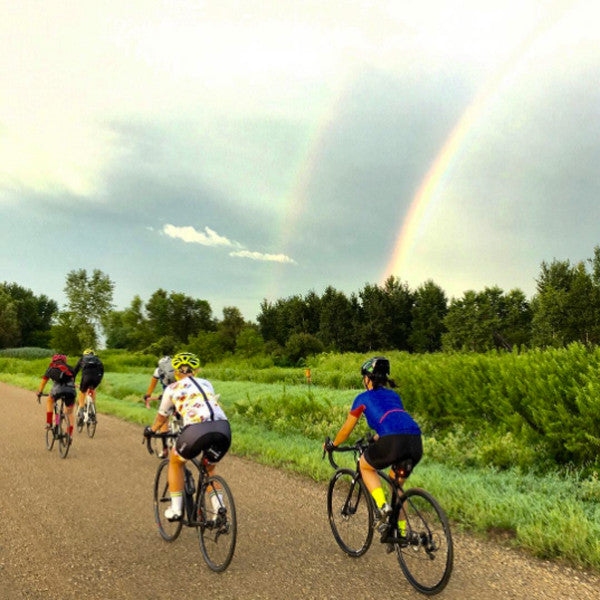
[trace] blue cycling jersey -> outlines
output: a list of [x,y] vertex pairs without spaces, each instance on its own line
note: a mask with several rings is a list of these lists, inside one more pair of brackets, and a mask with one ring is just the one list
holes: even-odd
[[353,402],[350,413],[358,419],[364,412],[368,425],[380,436],[399,434],[421,434],[419,426],[405,410],[400,396],[391,389],[382,387],[377,389],[366,391],[358,395]]

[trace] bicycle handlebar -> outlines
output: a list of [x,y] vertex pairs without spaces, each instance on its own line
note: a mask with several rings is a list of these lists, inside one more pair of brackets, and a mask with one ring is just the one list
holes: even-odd
[[144,435],[142,442],[142,444],[146,443],[147,449],[150,455],[154,454],[151,444],[150,440],[153,438],[161,438],[165,439],[170,438],[176,438],[180,434],[168,432],[160,433],[162,432],[156,432],[148,436]]
[[370,437],[365,440],[365,438],[360,438],[351,446],[335,446],[331,445],[332,440],[328,437],[326,437],[324,445],[323,454],[322,458],[324,458],[327,452],[329,461],[332,467],[337,470],[339,467],[333,458],[333,452],[352,452],[361,455],[368,446],[372,438]]
[[47,393],[36,393],[38,404],[42,403],[40,401],[41,397],[46,397],[50,395]]

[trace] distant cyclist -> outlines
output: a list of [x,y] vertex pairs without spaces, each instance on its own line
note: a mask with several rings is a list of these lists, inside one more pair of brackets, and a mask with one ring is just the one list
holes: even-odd
[[146,393],[143,398],[147,403],[158,383],[160,381],[162,386],[162,390],[166,389],[166,387],[176,381],[174,367],[173,369],[172,360],[170,356],[166,355],[158,360],[158,364],[154,372]]
[[[158,382],[160,381],[163,393],[167,386],[176,381],[174,367],[173,369],[172,360],[170,356],[166,355],[159,360],[144,398],[147,408],[150,408],[149,400]],[[168,455],[168,449],[166,440],[163,440],[163,449],[160,455],[161,459]],[[168,419],[161,428],[161,432],[168,432]],[[162,391],[158,399],[162,400]]]
[[78,425],[83,424],[84,415],[85,397],[88,390],[90,391],[94,402],[96,398],[96,389],[102,380],[104,373],[104,365],[93,349],[88,348],[83,351],[83,355],[78,361],[74,370],[74,378],[81,370],[81,377],[79,389],[78,402],[79,408],[77,416]]
[[[184,462],[193,458],[204,451],[209,475],[215,472],[215,463],[219,462],[229,449],[231,441],[231,432],[229,423],[225,414],[218,402],[219,396],[215,394],[213,386],[209,381],[196,377],[200,362],[197,355],[185,352],[175,355],[172,361],[177,381],[166,388],[154,424],[145,428],[144,435],[149,437],[160,429],[168,421],[169,415],[176,410],[183,419],[184,427],[176,440],[175,448],[169,457],[168,482],[172,505],[165,510],[165,517],[171,521],[180,520],[183,512]],[[218,491],[213,490],[211,500],[216,513],[222,504],[216,496]]]
[[[414,467],[421,460],[423,451],[420,427],[405,410],[401,398],[394,390],[387,387],[396,387],[394,381],[388,378],[390,371],[390,363],[386,357],[374,357],[362,364],[361,373],[366,391],[356,396],[346,420],[333,441],[333,447],[342,444],[349,436],[363,413],[371,430],[375,430],[374,443],[370,445],[361,457],[359,464],[364,483],[372,495],[378,509],[381,521],[390,513],[391,508],[387,503],[377,470],[396,465],[401,467],[402,476],[398,483],[402,486]],[[399,524],[401,534],[404,533],[405,523],[401,520]]]
[[48,397],[46,407],[46,429],[51,429],[54,406],[55,401],[59,395],[63,397],[69,421],[69,434],[72,438],[73,432],[73,407],[76,395],[74,370],[71,366],[67,364],[67,357],[62,354],[55,354],[41,380],[40,386],[37,393],[38,401],[41,397],[48,380],[52,380],[53,384]]

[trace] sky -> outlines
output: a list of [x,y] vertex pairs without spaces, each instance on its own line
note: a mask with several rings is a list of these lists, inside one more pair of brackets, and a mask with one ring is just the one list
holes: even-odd
[[600,6],[596,1],[522,0],[411,1],[323,0],[136,0],[120,1],[22,0],[0,4],[0,281],[14,282],[65,305],[64,284],[68,271],[100,269],[113,280],[115,308],[126,308],[137,294],[145,301],[159,288],[207,300],[218,319],[226,306],[237,306],[247,320],[255,321],[262,301],[323,292],[328,285],[349,295],[393,275],[414,290],[431,279],[451,298],[495,284],[507,292],[517,287],[532,297],[542,261],[587,261],[600,241]]

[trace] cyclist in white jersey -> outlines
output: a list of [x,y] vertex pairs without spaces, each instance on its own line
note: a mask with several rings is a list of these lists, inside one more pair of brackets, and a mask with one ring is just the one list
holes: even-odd
[[203,451],[209,474],[213,474],[215,470],[215,463],[219,462],[229,449],[231,442],[231,432],[228,420],[218,401],[220,396],[215,394],[212,384],[207,380],[195,377],[200,363],[198,357],[191,353],[179,353],[171,360],[175,371],[176,382],[165,388],[154,424],[145,428],[145,435],[150,436],[161,428],[175,409],[181,415],[184,427],[176,441],[175,450],[170,453],[168,475],[169,490],[171,497],[171,505],[164,513],[168,520],[181,520],[183,508],[184,472],[183,466],[186,460],[196,457]]

